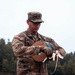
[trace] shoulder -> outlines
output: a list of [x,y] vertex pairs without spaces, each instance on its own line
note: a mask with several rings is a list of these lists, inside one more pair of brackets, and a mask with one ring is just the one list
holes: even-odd
[[16,35],[15,35],[13,39],[23,39],[25,36],[25,31],[21,32]]

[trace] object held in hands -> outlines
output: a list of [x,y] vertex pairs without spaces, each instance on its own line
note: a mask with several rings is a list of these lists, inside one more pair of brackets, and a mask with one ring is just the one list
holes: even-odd
[[[36,46],[49,47],[50,49],[51,50],[55,50],[55,48],[53,44],[48,42],[42,41],[38,41],[36,42],[31,46]],[[43,62],[45,58],[46,59],[47,58],[47,54],[43,52],[40,52],[40,53],[32,56],[33,59],[38,62]]]

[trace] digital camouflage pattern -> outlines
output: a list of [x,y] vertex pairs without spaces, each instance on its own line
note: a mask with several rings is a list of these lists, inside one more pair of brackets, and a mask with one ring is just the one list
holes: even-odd
[[28,20],[32,22],[42,22],[40,23],[44,22],[42,19],[42,14],[39,12],[29,12],[28,15]]
[[[39,40],[49,42],[53,44],[56,48],[57,51],[58,49],[63,56],[64,56],[66,52],[65,51],[65,50],[56,43],[53,39],[43,36],[38,33],[37,33],[34,35],[29,32],[29,30],[25,31],[17,35],[13,38],[12,45],[13,51],[18,60],[17,63],[17,75],[48,75],[47,64],[45,63],[33,61],[35,60],[32,58],[33,53],[34,54],[36,54],[40,51],[41,47],[40,46],[38,47],[32,46],[34,42],[38,41]],[[44,47],[43,48],[44,50]]]

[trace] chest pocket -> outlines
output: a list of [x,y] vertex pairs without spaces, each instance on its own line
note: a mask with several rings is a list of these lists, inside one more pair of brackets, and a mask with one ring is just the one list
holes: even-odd
[[25,46],[31,46],[34,42],[35,41],[29,38],[26,38],[25,42]]
[[36,35],[32,37],[32,36],[33,35],[29,36],[26,34],[28,33],[24,34],[26,36],[25,41],[25,46],[29,46],[33,45],[34,42],[41,40],[37,35]]

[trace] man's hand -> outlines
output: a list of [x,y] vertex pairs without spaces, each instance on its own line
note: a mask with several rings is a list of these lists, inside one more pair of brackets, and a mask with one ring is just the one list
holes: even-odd
[[33,54],[34,53],[35,54],[39,54],[40,52],[40,47],[36,46],[34,46]]
[[63,49],[60,49],[58,52],[64,57],[65,57],[66,53]]
[[48,57],[51,57],[53,52],[52,49],[51,51],[49,47],[43,47],[42,51],[46,53]]

